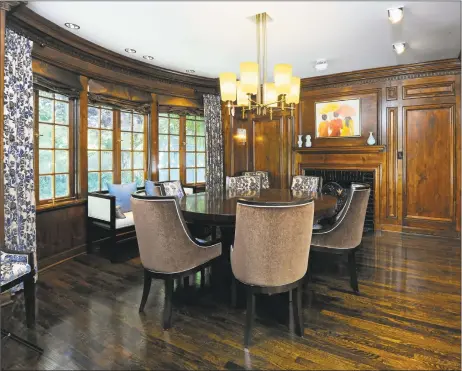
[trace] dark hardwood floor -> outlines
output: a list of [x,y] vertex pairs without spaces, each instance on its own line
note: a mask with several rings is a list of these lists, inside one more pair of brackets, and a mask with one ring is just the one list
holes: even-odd
[[257,318],[253,334],[253,346],[247,352],[243,348],[245,308],[232,309],[228,303],[229,293],[227,289],[215,290],[209,285],[200,289],[200,277],[196,277],[195,285],[186,288],[178,286],[174,296],[173,329],[162,331],[163,283],[154,281],[144,314],[137,313],[142,291],[143,273],[138,258],[118,265],[96,256],[82,255],[45,271],[39,275],[37,294],[38,302],[36,330],[26,330],[22,296],[13,304],[2,309],[2,326],[44,347],[45,351],[41,357],[9,339],[2,347],[2,369],[324,369],[461,369],[461,335],[460,240],[387,233],[366,236],[357,257],[360,296],[354,295],[350,289],[347,268],[341,264],[341,257],[313,253],[314,282],[306,286],[304,294],[305,333],[302,339],[294,334],[287,296],[260,297],[257,303]]

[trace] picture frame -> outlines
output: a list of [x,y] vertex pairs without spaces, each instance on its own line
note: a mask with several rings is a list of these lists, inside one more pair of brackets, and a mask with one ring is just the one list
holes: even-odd
[[342,138],[361,137],[361,101],[359,97],[355,99],[349,99],[315,102],[315,129],[316,138]]

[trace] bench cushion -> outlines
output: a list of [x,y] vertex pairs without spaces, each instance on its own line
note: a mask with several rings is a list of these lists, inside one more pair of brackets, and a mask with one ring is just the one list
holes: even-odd
[[27,263],[27,256],[21,255],[9,254],[1,252],[1,271],[0,284],[1,286],[5,285],[14,280],[30,272],[32,267]]
[[124,213],[125,217],[124,219],[116,219],[116,229],[118,229],[125,228],[130,226],[134,226],[134,223],[133,212],[129,211],[131,212],[128,212]]

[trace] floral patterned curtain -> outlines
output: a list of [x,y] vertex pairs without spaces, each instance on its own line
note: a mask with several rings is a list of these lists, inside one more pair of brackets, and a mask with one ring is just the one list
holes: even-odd
[[33,104],[32,41],[7,28],[5,38],[4,97],[4,134],[3,138],[4,150],[4,207],[5,229],[5,250],[14,251],[24,253],[36,250],[36,208],[34,190]]
[[223,190],[223,171],[224,167],[223,162],[223,139],[221,113],[221,107],[220,96],[207,94],[204,97],[204,113],[205,117],[206,139],[206,187],[207,191],[219,191]]

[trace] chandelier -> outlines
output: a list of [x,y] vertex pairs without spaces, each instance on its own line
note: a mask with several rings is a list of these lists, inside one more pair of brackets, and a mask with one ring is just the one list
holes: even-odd
[[274,82],[267,82],[267,38],[266,27],[269,16],[265,13],[255,15],[257,35],[257,56],[258,62],[244,62],[240,64],[240,80],[238,81],[235,73],[231,72],[224,72],[219,75],[221,98],[227,105],[229,114],[234,116],[235,108],[242,108],[242,118],[245,118],[246,112],[254,112],[258,116],[265,116],[269,112],[270,119],[272,120],[273,112],[290,111],[290,116],[293,116],[295,105],[299,103],[300,95],[300,78],[292,76],[292,66],[289,64],[276,64],[274,70]]

